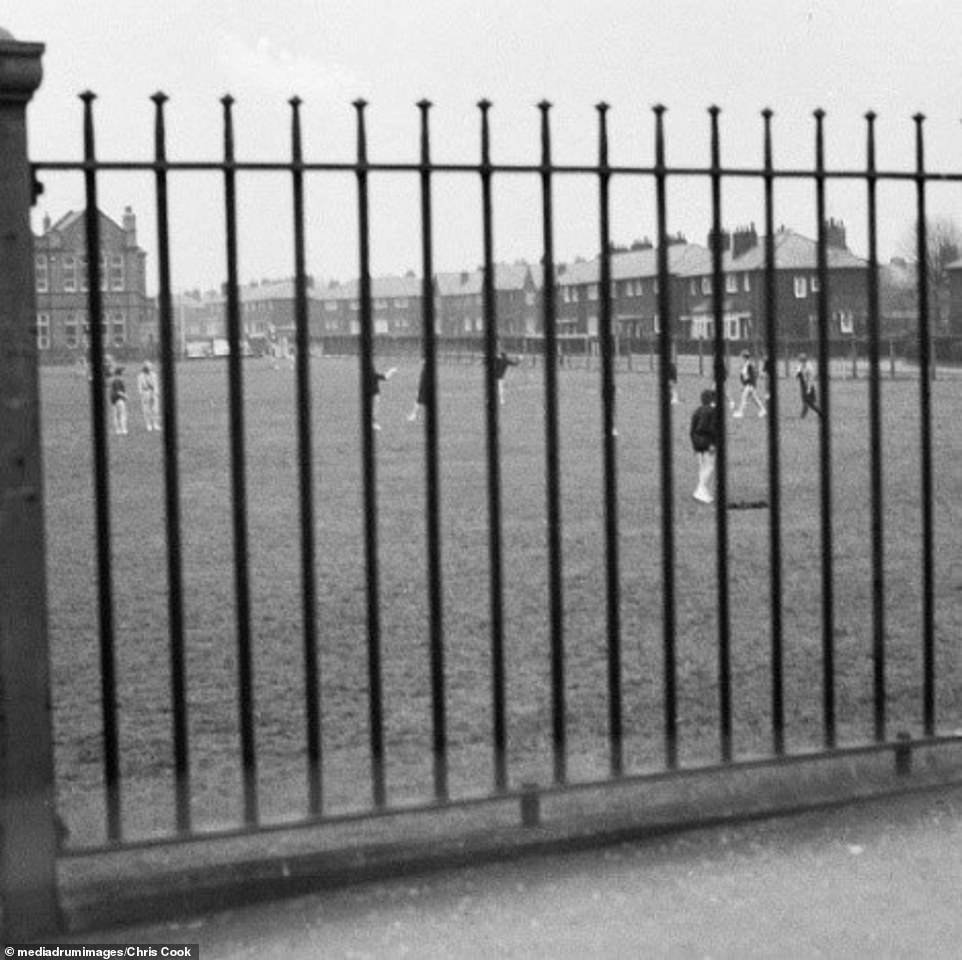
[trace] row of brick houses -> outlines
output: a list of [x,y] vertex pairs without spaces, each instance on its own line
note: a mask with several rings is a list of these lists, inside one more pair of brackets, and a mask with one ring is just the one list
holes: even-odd
[[[45,216],[42,235],[35,238],[38,347],[48,355],[79,355],[88,340],[84,212],[70,212],[53,224]],[[100,213],[104,342],[117,352],[153,353],[157,342],[156,302],[146,293],[146,253],[137,243],[135,214],[128,206],[120,224]],[[760,342],[765,336],[765,241],[752,224],[718,237],[722,252],[724,337],[734,341]],[[789,341],[816,338],[820,295],[816,241],[782,226],[774,236],[779,336]],[[713,236],[707,236],[705,245],[690,243],[681,234],[671,237],[668,249],[669,296],[676,339],[709,340],[714,336],[715,302],[712,262]],[[660,331],[658,252],[648,240],[635,242],[630,250],[614,249],[610,258],[612,318],[619,337],[649,339]],[[830,219],[825,226],[829,290],[830,337],[841,338],[864,335],[867,320],[867,262],[848,250],[844,224]],[[511,337],[542,334],[543,270],[540,264],[496,264],[494,282],[499,331]],[[555,266],[557,324],[560,335],[595,338],[599,330],[601,262],[598,257]],[[436,332],[447,337],[480,335],[484,325],[484,270],[438,273],[432,283]],[[295,284],[289,279],[246,284],[239,289],[244,336],[251,340],[293,339],[295,323]],[[416,337],[421,332],[424,314],[422,279],[411,273],[370,279],[374,334]],[[360,281],[318,284],[308,277],[309,330],[312,339],[359,333]],[[223,291],[182,293],[175,298],[178,345],[185,354],[193,343],[212,344],[226,337],[226,295]],[[962,263],[948,270],[962,330]],[[912,327],[904,315],[882,319],[891,327]],[[902,274],[894,265],[883,269],[883,286]]]

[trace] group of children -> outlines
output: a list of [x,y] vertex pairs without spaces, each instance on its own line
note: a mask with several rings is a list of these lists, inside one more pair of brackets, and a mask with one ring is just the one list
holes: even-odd
[[[693,496],[698,501],[709,504],[714,502],[713,484],[717,443],[718,444],[716,391],[708,389],[702,392],[700,405],[693,414],[690,426],[690,439],[697,459],[698,469],[698,480]],[[742,362],[739,375],[742,388],[740,403],[736,409],[734,400],[730,401],[733,418],[743,418],[746,404],[750,399],[758,406],[758,417],[766,417],[767,411],[757,389],[758,373],[750,351],[742,351]],[[799,355],[795,376],[799,386],[802,406],[799,418],[804,418],[810,408],[821,418],[822,412],[817,402],[814,367],[805,353]],[[770,377],[774,374],[766,357],[763,365],[766,376]]]
[[[105,377],[109,385],[109,399],[112,410],[111,417],[115,434],[125,436],[128,432],[128,404],[126,386],[122,376],[125,368],[114,364],[112,356],[106,355],[104,365]],[[150,361],[145,361],[137,377],[137,387],[147,432],[161,431],[159,392],[157,376]]]
[[[381,429],[377,414],[381,383],[391,379],[398,368],[392,367],[383,373],[378,372],[372,365],[368,377],[368,388],[372,401],[372,428],[377,431]],[[411,410],[406,419],[410,422],[419,422],[429,402],[430,390],[427,374],[427,364],[422,362],[418,383],[417,393]],[[509,367],[520,365],[520,360],[511,357],[502,349],[494,358],[494,372],[497,385],[499,404],[505,405],[504,379]]]

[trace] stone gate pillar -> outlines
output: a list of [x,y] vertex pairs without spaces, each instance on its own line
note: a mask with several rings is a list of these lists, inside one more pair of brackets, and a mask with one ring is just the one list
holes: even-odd
[[56,844],[49,662],[47,627],[45,553],[37,346],[35,332],[34,253],[29,213],[33,198],[31,172],[27,157],[26,108],[42,77],[42,44],[16,42],[6,31],[0,30],[0,911],[0,942],[15,942],[56,932],[58,918],[55,873]]

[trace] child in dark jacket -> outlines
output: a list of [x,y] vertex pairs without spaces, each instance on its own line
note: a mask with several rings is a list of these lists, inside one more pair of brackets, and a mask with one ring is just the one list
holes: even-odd
[[714,503],[712,484],[714,477],[717,437],[715,392],[711,390],[704,390],[701,395],[701,403],[692,416],[690,431],[691,442],[698,461],[698,483],[693,494],[694,498],[704,503]]
[[113,369],[113,374],[110,384],[109,398],[113,408],[113,416],[114,430],[116,434],[123,435],[128,433],[127,397],[125,383],[121,376],[124,368],[118,367]]

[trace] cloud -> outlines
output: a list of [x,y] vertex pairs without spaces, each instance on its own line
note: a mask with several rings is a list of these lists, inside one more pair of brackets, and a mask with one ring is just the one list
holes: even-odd
[[323,62],[311,57],[296,53],[262,35],[253,44],[233,33],[222,31],[217,40],[216,61],[231,92],[246,92],[275,95],[286,98],[296,94],[307,102],[334,102],[342,104],[362,95],[362,85],[358,78],[342,65],[334,62]]

